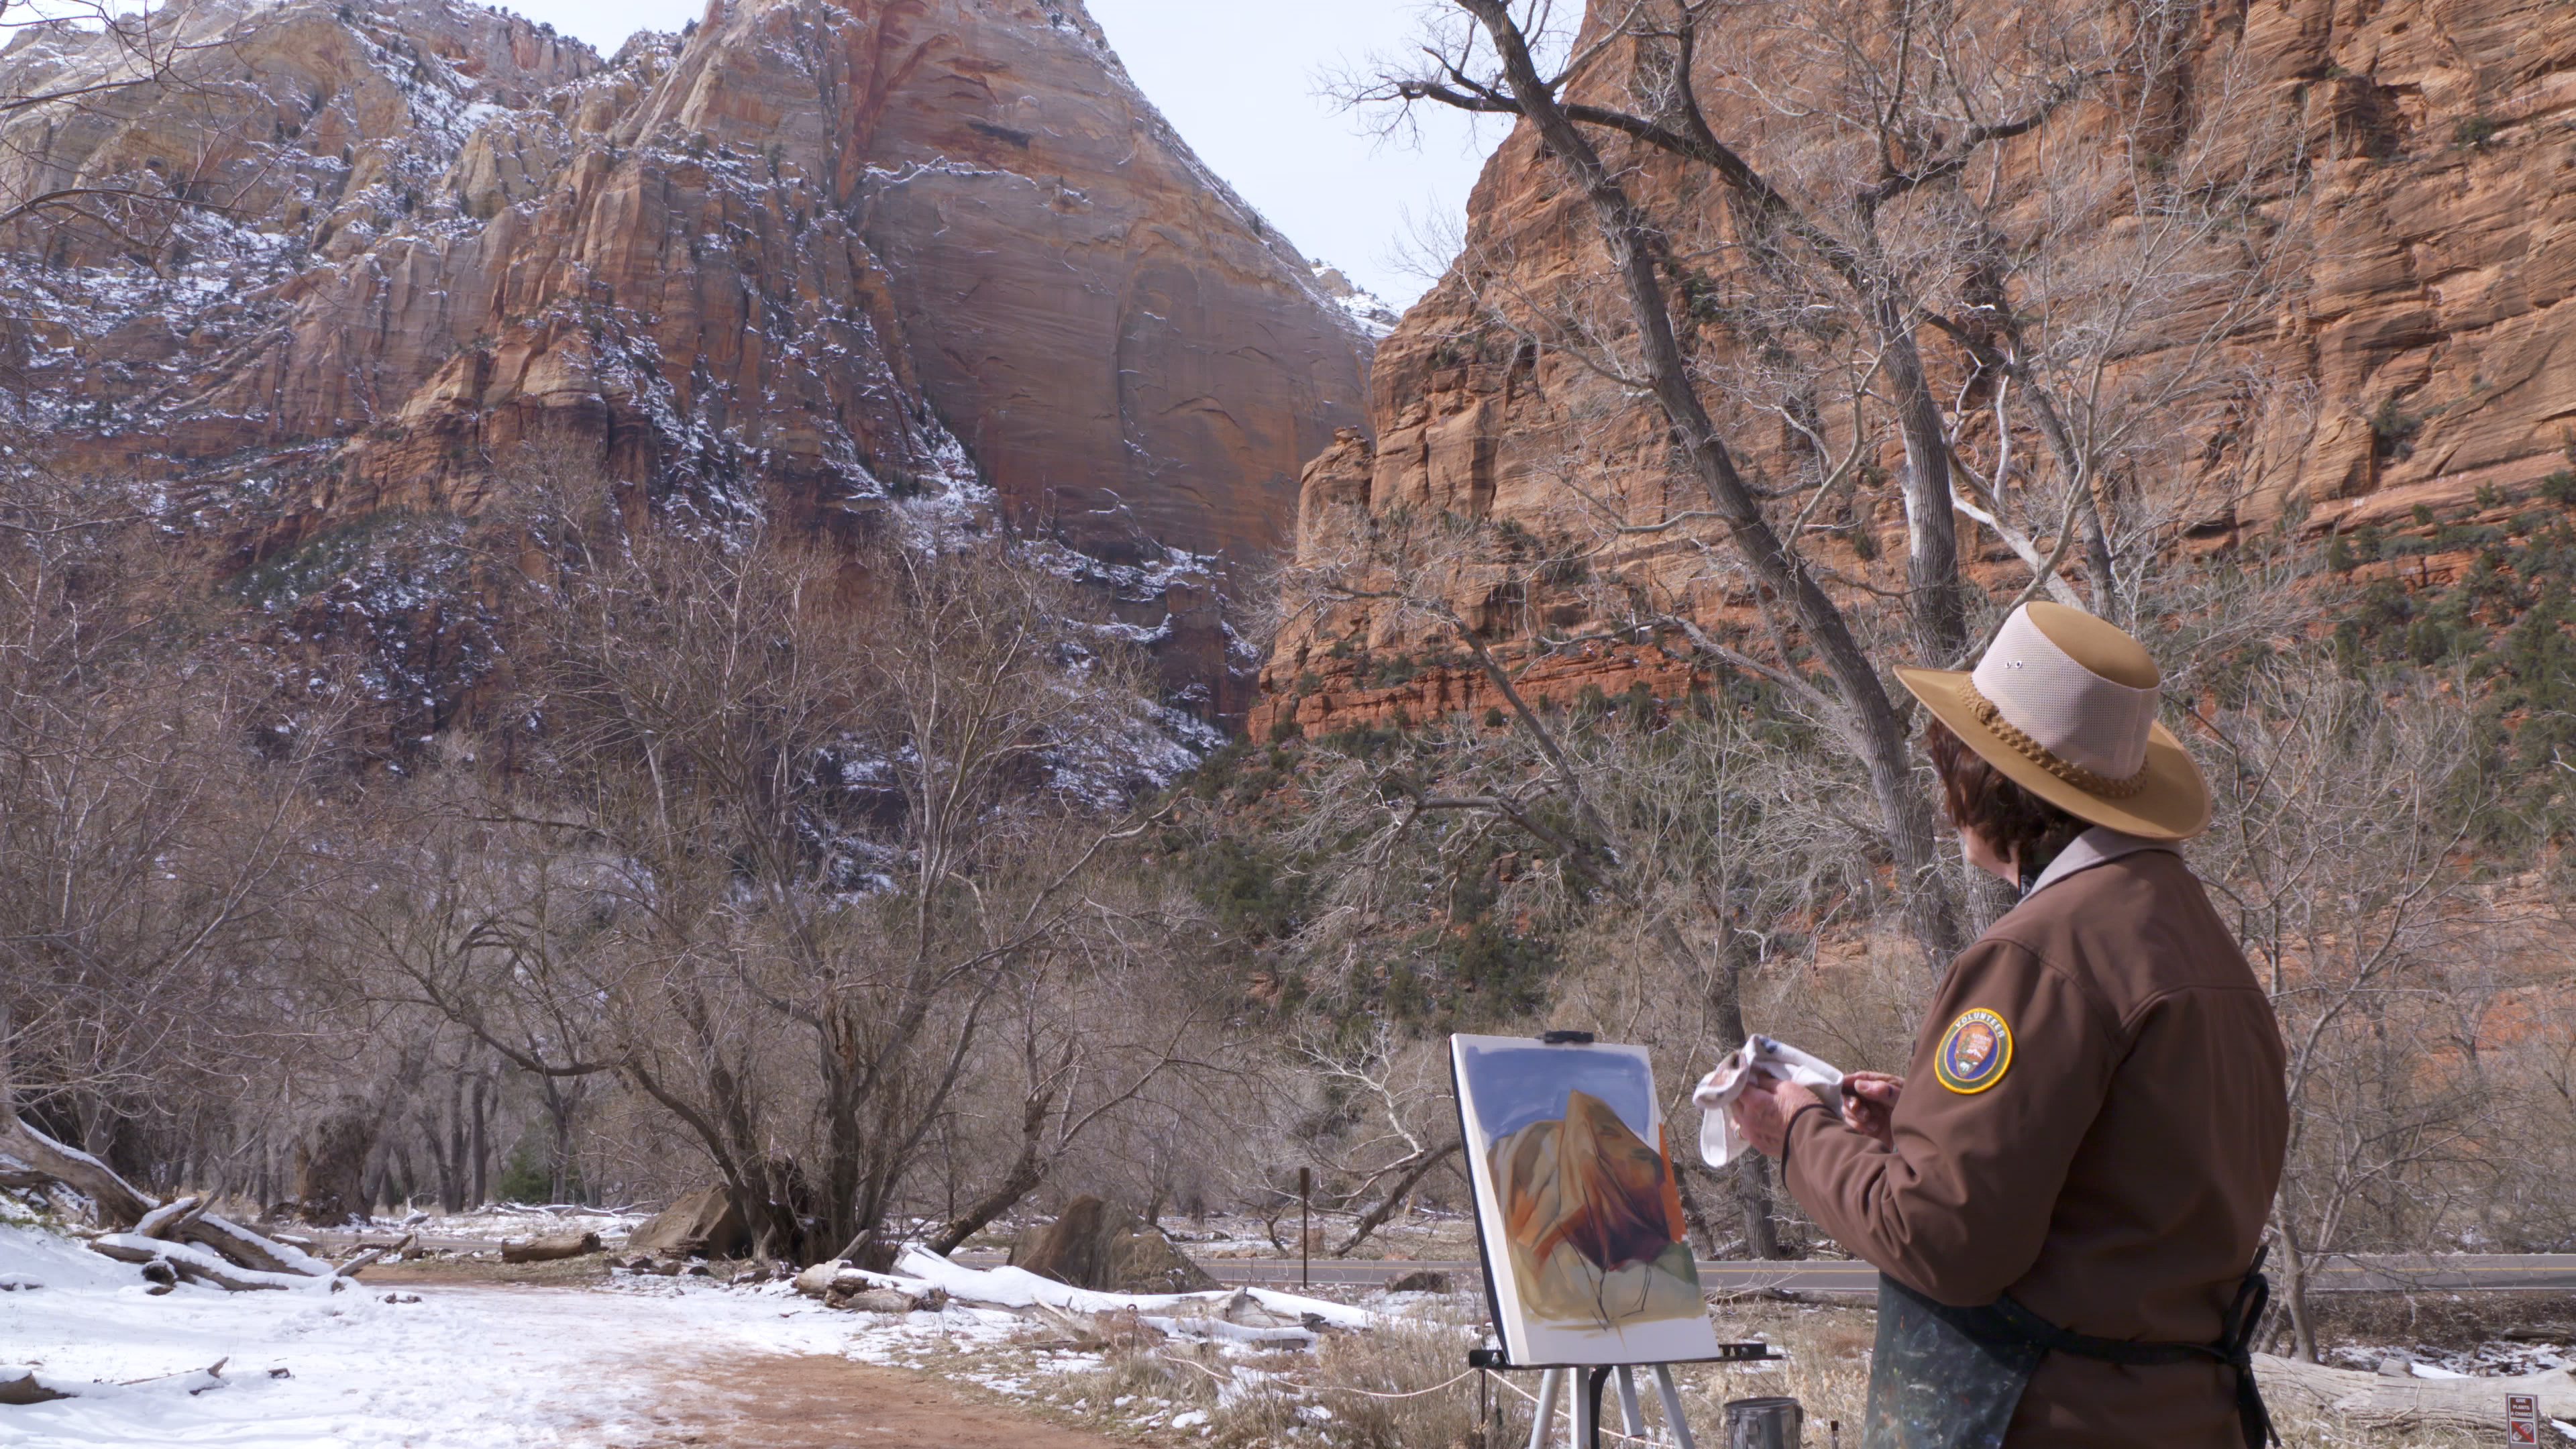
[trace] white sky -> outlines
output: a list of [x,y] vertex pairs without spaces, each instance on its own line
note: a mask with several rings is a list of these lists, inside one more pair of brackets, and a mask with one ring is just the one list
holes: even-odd
[[[1280,8],[1245,0],[1088,0],[1088,7],[1143,90],[1206,162],[1309,256],[1332,264],[1400,310],[1430,284],[1421,274],[1424,238],[1452,236],[1483,158],[1504,132],[1499,122],[1425,114],[1417,138],[1382,140],[1368,133],[1371,118],[1341,111],[1319,92],[1336,71],[1366,69],[1370,56],[1404,53],[1425,9],[1421,0],[1306,0]],[[504,0],[513,10],[570,32],[608,55],[636,28],[675,30],[704,11],[704,0]],[[1449,257],[1441,240],[1435,266]]]

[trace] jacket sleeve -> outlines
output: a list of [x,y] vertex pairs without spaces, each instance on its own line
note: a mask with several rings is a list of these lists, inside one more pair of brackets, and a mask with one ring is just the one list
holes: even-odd
[[[1892,1119],[1892,1148],[1858,1133],[1827,1113],[1805,1113],[1792,1126],[1783,1166],[1787,1185],[1811,1218],[1846,1249],[1937,1301],[1964,1307],[1988,1304],[2026,1274],[2039,1255],[2068,1165],[2099,1110],[2118,1062],[2117,1024],[2096,997],[2017,943],[1988,940],[1957,957],[1924,1027]],[[2009,1054],[2000,1067],[1944,1079],[1937,1062],[1953,1025],[1973,1011],[1992,1012],[2008,1032]]]

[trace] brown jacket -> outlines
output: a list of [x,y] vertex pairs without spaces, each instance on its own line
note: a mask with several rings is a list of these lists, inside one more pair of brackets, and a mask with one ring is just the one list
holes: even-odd
[[[2278,1181],[2287,1133],[2283,1044],[2267,997],[2203,890],[2176,854],[2156,849],[2120,857],[2069,876],[2035,893],[1954,961],[1924,1022],[1894,1117],[1892,1150],[1817,1111],[1799,1115],[1785,1151],[1785,1179],[1802,1208],[1845,1248],[1931,1298],[1955,1305],[1985,1305],[2005,1291],[2039,1315],[2079,1333],[2119,1339],[2210,1342],[2254,1252]],[[2131,1368],[2051,1353],[2035,1373],[2006,1442],[2021,1445],[2238,1449],[2230,1372],[2213,1363]],[[1998,1072],[1969,1052],[1945,1061],[1968,1092],[1945,1085],[1936,1060],[1955,1022],[1978,1008],[2003,1019],[2011,1052]]]

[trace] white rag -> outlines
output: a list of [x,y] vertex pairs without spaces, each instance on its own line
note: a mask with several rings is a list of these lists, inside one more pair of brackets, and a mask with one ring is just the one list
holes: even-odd
[[1747,1145],[1727,1109],[1756,1073],[1817,1089],[1828,1109],[1839,1114],[1843,1073],[1831,1065],[1798,1049],[1757,1033],[1703,1078],[1693,1093],[1693,1101],[1704,1110],[1699,1144],[1703,1158],[1712,1167],[1724,1166],[1744,1151]]

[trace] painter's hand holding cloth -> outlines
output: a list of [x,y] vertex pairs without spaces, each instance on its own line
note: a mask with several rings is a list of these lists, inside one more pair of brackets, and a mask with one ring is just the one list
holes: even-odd
[[1831,1110],[1844,1088],[1846,1074],[1810,1054],[1758,1033],[1720,1062],[1695,1088],[1692,1101],[1703,1110],[1700,1144],[1703,1159],[1712,1167],[1725,1167],[1749,1145],[1776,1157],[1782,1145],[1778,1123],[1799,1109],[1795,1104],[1750,1116],[1756,1128],[1770,1127],[1763,1136],[1749,1136],[1736,1120],[1735,1103],[1749,1091],[1767,1104],[1787,1084],[1814,1090],[1797,1101]]

